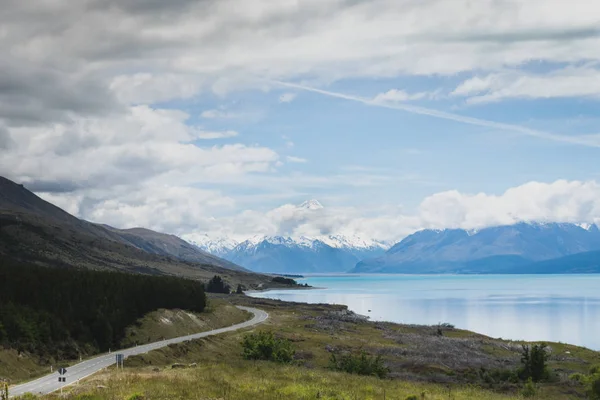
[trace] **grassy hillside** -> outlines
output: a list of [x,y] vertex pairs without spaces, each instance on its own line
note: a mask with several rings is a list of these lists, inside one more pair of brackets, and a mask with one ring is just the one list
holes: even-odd
[[[284,365],[274,363],[243,360],[240,342],[245,332],[236,332],[172,346],[128,359],[124,374],[118,375],[111,371],[106,371],[72,389],[72,398],[103,399],[126,399],[137,392],[147,399],[195,398],[208,399],[381,399],[385,398],[405,400],[409,395],[416,395],[418,399],[519,399],[524,383],[507,379],[520,365],[521,343],[490,338],[476,333],[445,327],[436,327],[369,322],[350,313],[342,306],[298,304],[235,296],[229,298],[236,302],[264,309],[270,313],[270,319],[253,331],[273,331],[278,336],[292,341],[296,351],[294,365]],[[576,346],[552,343],[549,364],[552,372],[550,381],[539,384],[536,398],[547,400],[580,399],[586,388],[568,377],[575,372],[587,373],[591,365],[600,364],[600,353]],[[378,379],[335,372],[328,369],[331,352],[355,353],[361,350],[381,357],[390,371],[388,379]],[[92,397],[78,397],[85,393]]]
[[243,322],[251,318],[251,314],[238,308],[223,300],[216,299],[210,301],[208,306],[203,313],[196,313],[178,309],[173,310],[161,309],[150,313],[141,318],[126,329],[125,336],[121,342],[119,347],[124,348],[153,342],[165,339],[188,335],[229,326]]
[[221,275],[233,285],[241,283],[248,287],[255,287],[268,281],[266,277],[247,271],[232,263],[209,254],[198,249],[177,237],[139,228],[128,230],[122,230],[81,220],[40,198],[22,186],[0,176],[0,258],[56,267],[76,267],[106,270],[121,270],[130,272],[159,275],[172,275],[207,280],[216,274]]

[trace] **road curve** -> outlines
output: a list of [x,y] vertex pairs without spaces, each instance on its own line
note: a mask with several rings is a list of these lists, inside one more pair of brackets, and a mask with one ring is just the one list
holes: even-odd
[[141,354],[173,344],[219,334],[253,326],[261,323],[268,319],[269,315],[265,311],[249,307],[237,306],[240,309],[250,312],[254,315],[252,319],[242,323],[227,327],[214,330],[161,341],[117,351],[99,356],[69,367],[67,367],[66,382],[58,382],[59,374],[56,372],[30,382],[14,386],[9,388],[10,397],[22,395],[26,393],[39,394],[46,394],[51,393],[91,375],[111,365],[115,364],[115,354],[120,353],[126,358],[133,355]]

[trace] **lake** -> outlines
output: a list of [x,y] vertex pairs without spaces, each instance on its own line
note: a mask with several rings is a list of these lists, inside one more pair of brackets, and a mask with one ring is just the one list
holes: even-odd
[[279,299],[289,301],[315,303],[346,304],[352,311],[368,316],[373,320],[391,321],[401,323],[430,325],[447,322],[461,328],[481,333],[493,337],[517,340],[565,342],[600,350],[600,274],[594,275],[366,275],[309,276],[299,281],[321,289],[297,290],[279,290],[251,293],[255,297]]

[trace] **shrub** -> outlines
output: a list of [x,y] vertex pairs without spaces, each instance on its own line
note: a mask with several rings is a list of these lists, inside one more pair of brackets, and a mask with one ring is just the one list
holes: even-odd
[[589,380],[589,388],[588,390],[590,399],[595,400],[600,400],[600,374],[596,374],[596,375],[591,376]]
[[523,345],[521,361],[522,367],[518,370],[519,377],[523,380],[528,380],[530,377],[534,382],[538,382],[549,378],[549,372],[546,365],[548,354],[546,350],[547,346],[544,342],[542,344],[530,346]]
[[221,276],[217,275],[215,275],[206,285],[206,291],[212,293],[222,293],[229,294],[231,290],[230,291],[230,286],[223,280]]
[[404,400],[418,400],[418,397],[415,395],[411,395],[405,398],[407,399]]
[[331,355],[330,362],[330,368],[334,370],[341,371],[353,374],[375,376],[381,378],[385,378],[389,372],[388,368],[384,366],[383,362],[380,356],[370,356],[363,351],[359,354],[349,354],[338,356],[334,353]]
[[527,381],[523,388],[521,392],[522,396],[526,398],[533,397],[536,395],[537,391],[534,382],[533,383],[531,376]]
[[256,333],[245,335],[242,342],[243,352],[242,354],[245,359],[252,360],[264,360],[284,363],[288,363],[292,362],[295,353],[291,341],[283,338],[278,338],[274,336],[272,332],[260,332]]
[[243,291],[244,289],[242,285],[240,284],[237,285],[236,294],[241,294],[245,293]]
[[144,394],[137,393],[135,393],[133,394],[126,399],[129,400],[142,400],[146,398],[142,395]]

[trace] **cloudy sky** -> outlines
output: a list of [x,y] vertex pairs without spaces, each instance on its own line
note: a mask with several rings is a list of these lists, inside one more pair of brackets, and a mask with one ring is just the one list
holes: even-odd
[[[120,227],[141,226],[190,237],[207,232],[214,236],[231,235],[239,239],[255,234],[354,234],[392,241],[421,228],[465,227],[474,228],[523,220],[585,222],[600,221],[600,3],[588,0],[176,0],[44,0],[36,1],[4,0],[0,23],[0,172],[79,217]],[[326,207],[318,212],[306,212],[292,205],[315,197]]]

